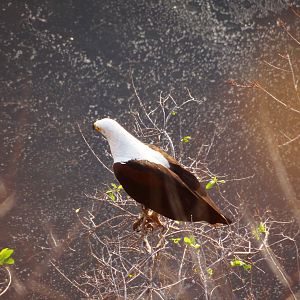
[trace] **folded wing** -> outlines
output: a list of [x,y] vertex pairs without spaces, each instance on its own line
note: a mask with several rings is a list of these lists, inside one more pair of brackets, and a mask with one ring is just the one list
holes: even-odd
[[[229,224],[230,220],[226,219],[207,195],[200,196],[203,191],[199,190],[198,181],[194,176],[194,180],[189,174],[193,175],[189,172],[182,176],[183,172],[174,169],[174,171],[161,165],[144,160],[132,160],[125,163],[115,163],[113,166],[114,172],[118,180],[125,190],[133,199],[158,213],[175,220],[186,221],[205,221],[211,224],[221,223],[225,224]],[[187,182],[194,188],[192,190],[186,182]],[[210,205],[210,200],[214,204]]]
[[182,181],[195,193],[204,201],[208,204],[217,212],[222,216],[226,223],[222,222],[221,223],[227,224],[231,224],[232,222],[230,219],[223,216],[219,208],[218,207],[207,193],[205,189],[203,188],[201,184],[195,176],[194,174],[187,170],[175,159],[167,153],[160,148],[152,144],[148,144],[149,147],[161,153],[168,161],[170,165],[170,170],[172,171],[179,176]]

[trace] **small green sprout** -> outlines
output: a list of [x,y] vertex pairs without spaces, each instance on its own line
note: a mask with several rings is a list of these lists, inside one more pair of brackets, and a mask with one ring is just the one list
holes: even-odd
[[190,141],[191,137],[192,136],[184,136],[181,140],[182,142],[187,143]]
[[0,266],[6,265],[10,265],[14,264],[15,261],[14,260],[11,256],[13,254],[14,250],[9,248],[3,248],[0,252]]
[[116,199],[116,194],[120,192],[123,188],[122,185],[118,185],[114,183],[111,183],[112,189],[109,190],[105,192],[112,201],[115,201]]
[[244,261],[237,259],[235,259],[230,262],[231,267],[243,267],[245,271],[251,271],[252,267],[251,265],[244,262]]
[[212,277],[213,273],[213,269],[211,268],[207,268],[207,270],[206,270],[208,275],[210,276],[208,277]]
[[225,180],[220,180],[215,176],[207,183],[205,188],[208,190],[212,188],[217,184],[221,183],[222,184],[226,182]]
[[252,232],[255,237],[258,241],[261,239],[261,234],[265,234],[267,231],[267,229],[264,223],[262,222],[260,222],[256,229],[255,228]]
[[260,222],[259,227],[258,225],[258,229],[257,227],[259,233],[266,233],[267,231],[265,224],[262,222]]
[[178,238],[180,237],[176,238],[171,238],[171,240],[172,240],[174,244],[179,244],[179,242],[180,242],[182,238]]
[[197,243],[196,242],[195,237],[192,235],[188,236],[190,237],[184,237],[184,242],[188,245],[196,249],[200,248],[200,245]]
[[252,267],[250,264],[244,264],[243,267],[245,271],[251,271]]
[[176,116],[177,114],[177,112],[176,111],[172,111],[171,114],[172,116]]
[[136,276],[133,274],[130,274],[126,275],[130,278],[132,278]]

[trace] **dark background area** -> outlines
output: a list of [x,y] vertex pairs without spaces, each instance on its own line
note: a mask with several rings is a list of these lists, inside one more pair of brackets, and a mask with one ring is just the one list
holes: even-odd
[[[259,80],[274,93],[283,98],[295,98],[291,76],[262,63],[266,60],[287,69],[289,65],[277,55],[290,52],[297,75],[300,47],[276,23],[278,17],[286,21],[292,33],[299,39],[300,19],[288,7],[288,1],[69,1],[0,1],[0,30],[1,36],[0,59],[0,173],[1,179],[0,202],[12,196],[11,207],[0,215],[0,247],[15,248],[15,272],[21,283],[31,276],[33,267],[43,256],[43,250],[48,247],[45,226],[50,224],[57,236],[62,238],[76,220],[75,208],[86,209],[91,203],[84,194],[92,194],[115,179],[99,164],[82,139],[78,125],[95,151],[104,162],[111,166],[107,143],[93,132],[91,124],[96,119],[108,116],[116,119],[129,130],[133,132],[134,120],[129,112],[130,108],[139,110],[132,83],[132,76],[138,92],[147,107],[154,107],[162,94],[170,93],[180,102],[188,98],[187,88],[202,105],[191,106],[174,118],[174,131],[169,131],[177,150],[180,142],[177,125],[180,120],[184,129],[183,135],[192,135],[191,143],[185,146],[186,157],[195,155],[198,145],[210,143],[214,133],[217,132],[213,147],[205,161],[212,172],[232,178],[254,177],[243,181],[230,181],[222,187],[227,198],[235,204],[239,202],[237,192],[246,203],[251,213],[271,209],[274,216],[281,220],[290,220],[294,215],[279,180],[266,142],[265,127],[279,145],[287,141],[285,135],[296,136],[300,129],[299,115],[290,112],[258,90],[232,87],[227,81],[233,79],[242,82]],[[296,195],[299,191],[299,141],[281,148],[280,153],[290,183]],[[53,289],[65,289],[63,282],[53,270],[43,277]],[[265,279],[265,285],[257,288],[271,287],[272,299],[282,299],[280,288],[276,289],[277,281],[273,277]],[[286,264],[287,272],[294,273],[294,259]],[[17,299],[12,288],[6,299]],[[36,294],[30,294],[29,299],[40,299]]]

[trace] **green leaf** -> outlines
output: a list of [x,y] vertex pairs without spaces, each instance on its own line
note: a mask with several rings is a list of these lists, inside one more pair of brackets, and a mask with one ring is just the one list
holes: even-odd
[[245,271],[251,271],[252,267],[250,264],[244,264],[243,267]]
[[172,111],[171,114],[173,116],[177,115],[177,112],[176,111]]
[[260,222],[257,228],[252,230],[252,232],[255,237],[258,241],[261,239],[261,234],[265,234],[267,231],[267,229],[264,223],[262,222]]
[[215,183],[214,181],[210,181],[206,184],[205,188],[208,190],[212,188],[214,188],[212,187],[216,184]]
[[184,242],[188,245],[196,249],[200,248],[200,245],[196,243],[195,237],[192,235],[188,236],[190,237],[184,237]]
[[133,274],[128,274],[128,277],[131,278],[135,277],[135,275]]
[[244,267],[242,268],[246,271],[251,271],[252,267],[251,265],[246,263],[243,261],[236,259],[234,261],[233,259],[230,263],[231,266],[234,267]]
[[114,192],[111,190],[107,191],[106,192],[106,193],[111,200],[114,201],[115,201],[116,198]]
[[206,185],[206,187],[205,187],[207,190],[212,188],[216,185],[215,184],[219,183],[223,183],[222,184],[226,182],[225,180],[220,180],[216,177],[214,176]]
[[187,245],[191,245],[192,244],[194,240],[193,241],[194,237],[192,236],[188,237],[184,237],[184,241]]
[[115,188],[117,188],[117,185],[115,183],[111,183],[111,186]]
[[213,274],[213,269],[211,268],[209,268],[206,270],[209,276],[211,277]]
[[12,258],[8,258],[5,262],[5,264],[11,265],[15,263],[15,260]]
[[256,229],[252,230],[252,232],[258,242],[260,239],[260,235]]
[[239,266],[243,266],[245,263],[243,261],[235,259],[236,260],[232,260],[230,263],[231,266],[234,267]]
[[181,238],[171,238],[171,240],[172,240],[174,244],[178,244],[181,240]]
[[266,231],[266,227],[264,223],[262,222],[260,222],[258,228],[257,229],[259,233],[266,233],[267,229]]
[[9,257],[13,254],[14,250],[9,248],[5,248],[0,251],[0,266],[4,265],[5,264],[13,264],[14,262],[13,258]]
[[14,251],[13,249],[5,248],[1,250],[0,255],[0,261],[3,261],[10,257],[13,253]]
[[187,143],[190,141],[191,137],[192,136],[184,136],[181,140],[182,142]]

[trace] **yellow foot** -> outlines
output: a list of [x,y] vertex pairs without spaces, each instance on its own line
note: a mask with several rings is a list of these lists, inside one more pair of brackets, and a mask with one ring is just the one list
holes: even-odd
[[152,231],[158,228],[160,228],[164,229],[164,224],[160,221],[159,214],[149,209],[143,207],[142,209],[142,213],[140,217],[133,225],[133,230],[138,231],[144,231],[144,232],[148,231]]

